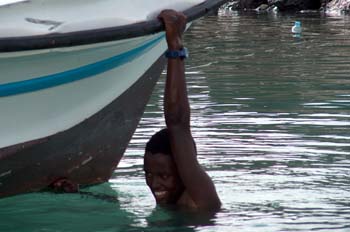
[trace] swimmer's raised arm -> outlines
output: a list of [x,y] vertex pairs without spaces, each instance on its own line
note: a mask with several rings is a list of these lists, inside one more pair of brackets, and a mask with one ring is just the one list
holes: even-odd
[[[216,210],[220,208],[221,204],[214,185],[211,179],[203,169],[198,162],[197,157],[196,145],[192,137],[190,126],[190,110],[187,93],[184,62],[183,58],[168,58],[167,75],[164,102],[164,111],[166,124],[169,131],[171,148],[178,171],[185,187],[186,191],[195,204],[197,208],[207,210]],[[183,48],[182,39],[182,35],[185,29],[186,23],[186,16],[181,13],[176,12],[172,10],[164,10],[158,17],[164,22],[166,30],[166,37],[169,50],[179,50]]]

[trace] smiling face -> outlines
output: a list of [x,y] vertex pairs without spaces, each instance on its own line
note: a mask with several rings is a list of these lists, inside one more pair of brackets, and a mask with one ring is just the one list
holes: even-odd
[[146,182],[153,194],[156,200],[157,204],[175,204],[181,196],[184,191],[184,187],[176,169],[176,165],[171,156],[160,153],[153,154],[147,151],[144,157],[144,166]]

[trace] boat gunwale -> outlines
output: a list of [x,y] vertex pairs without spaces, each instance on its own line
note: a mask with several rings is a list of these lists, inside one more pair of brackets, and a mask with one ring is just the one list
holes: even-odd
[[[164,24],[157,19],[152,19],[154,20],[145,21],[122,26],[103,28],[80,31],[61,33],[54,33],[42,35],[14,37],[9,37],[0,39],[0,52],[13,52],[33,50],[67,47],[99,43],[132,38],[153,34],[164,30]],[[230,0],[206,0],[206,1],[190,8],[183,12],[187,17],[188,23],[207,14],[213,10],[215,10]]]

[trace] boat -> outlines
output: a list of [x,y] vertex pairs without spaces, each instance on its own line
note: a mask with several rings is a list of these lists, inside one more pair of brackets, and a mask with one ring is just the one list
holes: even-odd
[[101,183],[108,181],[119,162],[137,126],[157,80],[164,67],[165,61],[163,54],[166,49],[166,44],[163,25],[156,17],[162,9],[173,9],[184,12],[190,22],[217,8],[227,1],[221,0],[105,0],[101,1],[93,0],[5,0],[0,3],[0,95],[0,197],[6,197],[18,194],[43,190],[58,179],[64,178],[82,186]]

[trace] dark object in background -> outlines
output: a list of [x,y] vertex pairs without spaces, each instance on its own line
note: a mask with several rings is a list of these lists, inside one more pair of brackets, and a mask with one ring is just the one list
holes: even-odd
[[234,1],[230,3],[228,7],[233,10],[234,10],[256,9],[263,4],[269,5],[267,6],[272,7],[276,6],[281,11],[290,11],[311,10],[316,10],[320,9],[321,5],[328,0],[237,0],[239,1]]
[[271,5],[277,6],[280,11],[291,11],[310,10],[316,10],[320,9],[321,5],[321,0],[270,0],[269,3]]
[[266,0],[240,0],[238,4],[240,9],[254,9],[258,7],[263,4],[268,4],[268,1]]

